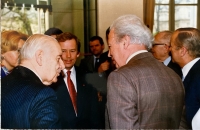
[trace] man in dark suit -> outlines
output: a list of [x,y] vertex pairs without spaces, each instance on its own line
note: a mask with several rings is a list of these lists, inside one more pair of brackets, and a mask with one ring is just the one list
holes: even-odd
[[180,66],[172,61],[171,57],[170,48],[170,41],[172,34],[172,32],[170,31],[164,31],[157,33],[154,37],[154,42],[153,42],[151,51],[154,57],[161,62],[162,62],[167,66],[169,67],[177,73],[180,77],[181,79],[182,77],[182,72]]
[[103,54],[104,46],[105,46],[104,43],[103,39],[99,36],[94,36],[90,38],[90,42],[89,44],[92,55],[88,56],[81,60],[80,66],[79,66],[83,73],[86,73],[86,79],[87,83],[92,84],[92,86],[96,88],[98,92],[98,102],[100,110],[101,122],[102,126],[101,129],[104,129],[105,127],[105,108],[107,89],[107,77],[111,71],[111,59],[112,58],[108,57],[108,52],[104,52]]
[[[109,61],[106,60],[109,59],[107,55],[105,55],[103,53],[104,47],[105,46],[102,38],[98,36],[94,36],[90,38],[90,42],[89,44],[91,53],[93,54],[89,56],[87,56],[83,59],[81,60],[80,64],[80,68],[86,73],[88,73],[101,72],[101,73],[109,69]],[[101,56],[102,54],[103,54],[103,56]],[[104,63],[105,65],[102,64]]]
[[142,21],[141,19],[134,15],[124,15],[115,20],[110,27],[110,31],[108,41],[109,50],[109,54],[115,61],[117,69],[111,72],[108,78],[107,103],[108,116],[111,128],[114,129],[178,129],[179,127],[182,112],[184,103],[184,88],[181,80],[179,76],[172,70],[164,65],[154,58],[152,54],[147,51],[150,47],[151,48],[153,37],[150,31]]
[[45,86],[57,81],[57,77],[64,66],[63,62],[60,56],[62,52],[60,47],[57,41],[52,37],[40,34],[36,34],[31,36],[24,44],[21,50],[21,64],[14,69],[11,74],[2,79],[1,90],[1,128],[8,129],[50,129],[61,128],[59,122],[57,105],[57,98],[55,92],[50,88]]
[[[63,76],[58,77],[58,82],[52,85],[52,86],[55,90],[58,98],[59,108],[59,113],[61,121],[62,128],[65,129],[92,129],[99,128],[99,115],[98,106],[97,91],[92,87],[87,84],[84,80],[84,75],[81,74],[78,68],[74,66],[76,60],[79,56],[80,52],[80,42],[79,42],[77,37],[71,33],[65,33],[61,34],[57,36],[57,39],[61,47],[62,51],[62,59],[64,63],[65,67],[62,72],[63,72]],[[72,82],[72,83],[67,82],[70,78]],[[71,74],[69,76],[68,74],[70,70]],[[69,85],[72,84],[74,85]],[[73,93],[72,91],[73,88]]]
[[198,29],[194,28],[178,28],[173,34],[171,40],[171,47],[172,59],[182,68],[183,76],[182,78],[185,89],[185,101],[186,119],[188,126],[189,124],[189,129],[191,129],[191,123],[192,119],[200,107],[200,57],[200,32]]

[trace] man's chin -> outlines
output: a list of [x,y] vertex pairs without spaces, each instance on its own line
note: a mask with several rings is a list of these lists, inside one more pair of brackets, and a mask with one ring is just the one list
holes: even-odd
[[43,84],[47,86],[51,85],[53,83],[51,82],[44,81]]

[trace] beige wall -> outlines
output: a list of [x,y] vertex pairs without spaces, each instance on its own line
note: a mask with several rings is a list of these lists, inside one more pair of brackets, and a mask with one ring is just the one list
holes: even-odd
[[[96,16],[95,7],[95,0],[89,0],[90,4],[89,3],[90,7],[87,11],[89,11],[90,21],[90,34],[91,36],[84,36],[84,17],[83,4],[83,0],[51,0],[53,11],[50,15],[50,27],[57,27],[61,29],[62,31],[67,32],[71,32],[77,36],[80,40],[81,44],[81,54],[85,53],[84,52],[84,44],[88,44],[89,43],[84,43],[84,38],[86,37],[90,37],[94,35],[96,34],[96,27],[95,14]],[[143,0],[97,0],[97,35],[101,36],[103,38],[106,45],[104,51],[108,50],[107,44],[105,38],[105,32],[112,22],[114,20],[121,15],[128,14],[135,14],[141,18],[143,18]],[[82,54],[77,61],[77,66],[80,62],[80,59],[84,58]]]
[[[98,35],[102,37],[103,38],[105,43],[107,44],[105,39],[105,35],[106,29],[110,26],[113,21],[114,20],[118,17],[125,14],[134,14],[138,16],[142,19],[143,19],[143,0],[97,0],[97,17]],[[108,49],[106,44],[106,47],[104,51],[106,51]]]
[[[50,27],[55,27],[59,28],[64,32],[70,32],[76,35],[79,39],[81,43],[81,52],[84,52],[84,31],[84,25],[83,20],[84,22],[83,9],[83,0],[51,0],[51,2],[53,10],[52,16],[50,18],[52,23]],[[83,58],[83,56],[79,56],[81,57],[77,60],[77,66],[79,63],[81,58]]]

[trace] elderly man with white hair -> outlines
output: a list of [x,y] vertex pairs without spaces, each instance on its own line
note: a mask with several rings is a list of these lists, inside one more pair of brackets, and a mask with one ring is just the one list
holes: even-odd
[[1,128],[6,129],[46,129],[61,128],[60,126],[57,107],[57,98],[55,93],[53,89],[47,86],[52,83],[57,81],[57,77],[61,71],[64,67],[63,61],[61,60],[61,56],[62,52],[60,47],[57,41],[52,37],[46,35],[38,34],[34,34],[28,38],[21,49],[21,54],[20,65],[14,68],[12,72],[9,75],[2,79],[1,90]]
[[152,54],[148,51],[151,47],[153,39],[151,32],[141,20],[141,19],[134,15],[124,15],[115,20],[110,27],[110,32],[108,38],[109,54],[115,61],[117,69],[115,71],[111,72],[108,78],[107,97],[107,105],[109,122],[112,129],[178,129],[179,127],[182,111],[184,103],[184,90],[182,82],[179,76],[172,70],[154,58]]

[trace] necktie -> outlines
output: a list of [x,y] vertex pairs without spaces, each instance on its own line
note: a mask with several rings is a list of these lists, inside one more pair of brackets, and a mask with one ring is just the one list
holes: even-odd
[[97,73],[98,69],[98,68],[100,64],[99,58],[96,58],[95,61],[95,70]]
[[67,82],[70,95],[74,109],[77,114],[77,107],[76,100],[77,94],[73,83],[70,77],[71,71],[67,71]]

